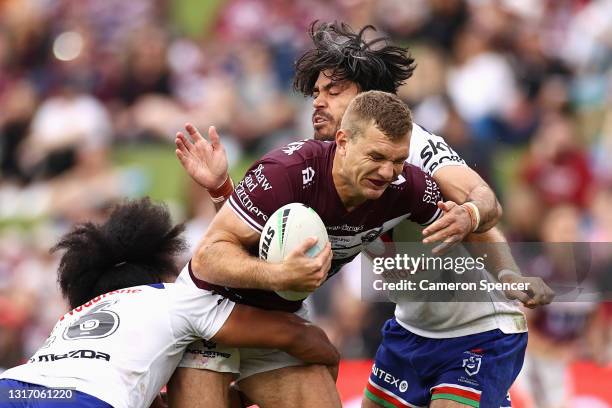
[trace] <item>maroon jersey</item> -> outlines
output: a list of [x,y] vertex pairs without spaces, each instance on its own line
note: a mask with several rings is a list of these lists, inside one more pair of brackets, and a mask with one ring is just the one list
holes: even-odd
[[[423,225],[428,225],[442,215],[436,204],[442,198],[437,185],[427,174],[414,166],[405,163],[402,172],[379,199],[366,201],[350,212],[346,210],[335,188],[332,176],[332,168],[336,143],[307,140],[293,143],[269,153],[251,167],[244,178],[236,187],[227,205],[249,226],[260,234],[268,218],[279,208],[286,204],[300,202],[314,209],[321,218],[327,229],[333,252],[333,260],[329,276],[333,275],[345,264],[351,261],[368,244],[403,220],[408,219]],[[236,302],[269,309],[292,311],[299,309],[301,302],[288,301],[272,292],[259,290],[227,288],[199,281],[191,274],[198,286],[218,292]],[[252,248],[252,253],[256,254],[257,248]]]

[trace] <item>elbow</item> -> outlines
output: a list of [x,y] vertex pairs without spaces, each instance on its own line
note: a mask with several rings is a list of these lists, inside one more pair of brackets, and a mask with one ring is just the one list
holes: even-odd
[[496,224],[500,221],[503,214],[503,209],[500,203],[496,199],[496,203],[495,210],[496,210],[494,219]]
[[477,232],[484,232],[488,230],[497,224],[501,219],[503,213],[503,209],[492,190],[487,186],[482,186],[483,193],[486,189],[488,195],[486,199],[484,193],[480,201],[485,207],[484,212],[480,214],[482,217],[480,226]]
[[477,231],[479,233],[484,233],[490,230],[496,225],[497,225],[501,218],[503,211],[501,206],[497,200],[495,200],[495,204],[491,210],[486,213],[487,217],[481,221],[480,226]]
[[[340,363],[341,359],[341,355],[340,353],[333,344],[329,343],[331,355],[330,364],[327,365],[334,366],[338,366]],[[329,342],[329,340],[326,336],[327,341]],[[337,373],[336,376],[335,380],[337,380]]]
[[212,257],[215,251],[214,244],[204,239],[199,244],[196,249],[194,253],[191,261],[191,265],[192,271],[197,278],[203,280],[210,281],[212,277],[209,275],[210,267],[205,267],[210,264],[211,255]]
[[285,331],[280,342],[279,348],[298,358],[307,363],[314,364],[321,364],[329,366],[334,366],[339,364],[340,360],[340,355],[336,348],[332,345],[324,331],[317,326],[310,323],[297,321],[292,321],[291,325],[293,329]]
[[303,333],[298,341],[305,342],[305,347],[317,350],[318,355],[317,361],[312,362],[322,364],[329,366],[335,366],[339,364],[341,355],[330,341],[323,329],[313,324],[307,323]]
[[480,188],[481,191],[480,196],[482,197],[480,201],[484,204],[487,209],[485,213],[486,220],[486,225],[491,226],[496,225],[500,221],[503,211],[502,207],[492,189],[488,185],[484,184]]
[[294,314],[289,314],[289,317],[286,321],[286,325],[282,335],[277,337],[279,343],[278,347],[286,350],[303,349],[303,346],[309,342],[308,339],[311,335],[311,325]]
[[304,342],[303,334],[302,328],[296,325],[295,329],[285,332],[283,336],[279,338],[280,343],[279,348],[286,350],[292,351],[296,349],[301,349]]
[[301,359],[305,344],[304,331],[302,326],[293,322],[291,322],[281,331],[274,337],[274,342],[269,345],[284,351],[293,356]]

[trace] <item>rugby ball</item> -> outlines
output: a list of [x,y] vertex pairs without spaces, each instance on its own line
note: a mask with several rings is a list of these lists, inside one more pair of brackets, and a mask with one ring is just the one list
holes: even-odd
[[[322,250],[329,240],[325,226],[317,213],[311,208],[301,203],[290,203],[278,209],[270,216],[263,229],[259,243],[259,257],[269,262],[282,262],[293,249],[301,244],[309,237],[318,237],[317,243],[306,252],[307,256],[314,257]],[[285,299],[295,301],[305,299],[311,292],[277,291],[278,295]]]

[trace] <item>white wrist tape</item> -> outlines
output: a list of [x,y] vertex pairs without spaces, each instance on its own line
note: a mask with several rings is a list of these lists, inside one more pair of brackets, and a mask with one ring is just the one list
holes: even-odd
[[478,207],[473,203],[471,202],[466,202],[461,205],[466,207],[470,213],[470,215],[473,221],[473,227],[472,232],[476,231],[479,227],[480,226],[481,218]]

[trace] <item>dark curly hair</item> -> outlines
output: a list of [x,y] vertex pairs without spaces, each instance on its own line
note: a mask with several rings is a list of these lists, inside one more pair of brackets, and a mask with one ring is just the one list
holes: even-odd
[[167,207],[154,204],[147,198],[124,202],[114,207],[107,221],[99,225],[88,222],[76,225],[73,230],[63,236],[50,252],[65,250],[58,271],[58,281],[63,295],[69,302],[72,309],[95,297],[113,290],[134,286],[162,282],[169,277],[178,273],[174,257],[186,248],[185,242],[180,236],[184,229],[182,224],[173,227]]
[[367,43],[363,35],[370,29],[376,31],[375,27],[370,25],[366,26],[356,33],[345,23],[320,23],[316,21],[310,27],[309,34],[315,47],[307,51],[298,59],[295,66],[296,72],[293,84],[294,89],[306,96],[312,96],[313,89],[320,72],[330,69],[333,73],[331,78],[336,81],[347,80],[354,82],[360,87],[360,91],[377,90],[392,93],[396,93],[399,86],[412,76],[415,66],[414,60],[406,49],[398,46],[389,45],[387,37],[379,37]]

